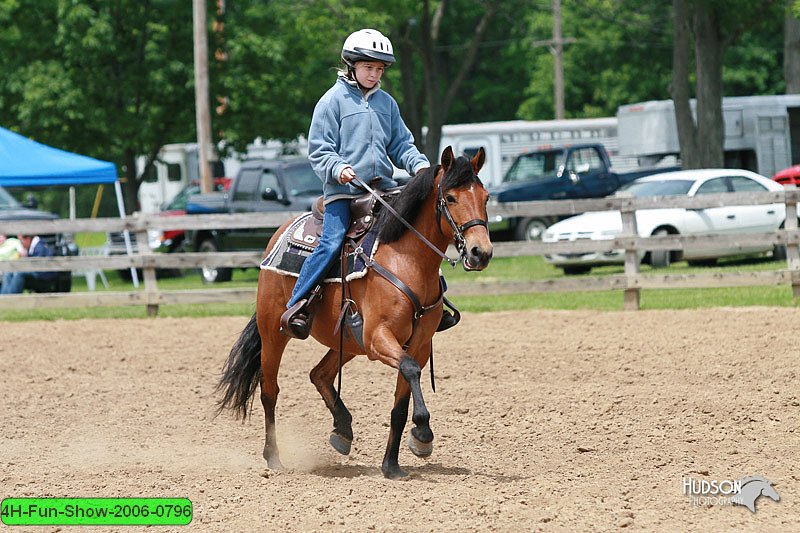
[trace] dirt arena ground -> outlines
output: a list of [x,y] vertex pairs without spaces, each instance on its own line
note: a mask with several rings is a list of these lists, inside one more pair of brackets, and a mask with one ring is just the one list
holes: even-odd
[[[436,440],[432,458],[420,460],[403,447],[399,461],[411,474],[404,481],[386,481],[378,470],[386,443],[395,372],[360,357],[345,368],[343,397],[354,415],[355,439],[351,456],[342,458],[326,444],[332,420],[307,375],[324,350],[312,341],[289,343],[281,371],[278,429],[286,471],[268,471],[261,455],[263,427],[260,403],[256,402],[253,418],[244,425],[227,415],[213,418],[215,380],[230,347],[248,319],[242,318],[71,321],[0,324],[2,340],[0,347],[0,496],[5,497],[188,497],[194,503],[194,520],[189,528],[156,528],[160,531],[603,531],[616,529],[658,531],[800,531],[800,389],[798,383],[800,309],[750,308],[659,312],[516,312],[466,315],[461,326],[436,337],[437,392],[432,394],[426,370],[424,387]],[[682,479],[713,480],[737,479],[759,474],[774,482],[781,501],[760,497],[756,514],[741,506],[693,505],[682,492]]]

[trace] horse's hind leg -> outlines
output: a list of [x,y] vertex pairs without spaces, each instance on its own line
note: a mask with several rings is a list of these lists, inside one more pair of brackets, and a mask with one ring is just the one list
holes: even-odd
[[[333,383],[338,371],[339,352],[331,349],[326,354],[310,373],[310,379],[319,392],[332,415],[334,427],[329,439],[330,444],[339,453],[346,455],[350,453],[353,436],[352,429],[352,416],[340,398],[336,398],[336,392]],[[353,354],[343,353],[342,364],[346,364],[355,357]]]
[[261,361],[262,373],[260,398],[265,414],[265,441],[263,455],[267,462],[269,468],[278,470],[283,468],[279,455],[275,427],[275,409],[279,392],[277,377],[282,355],[289,338],[279,333],[276,322],[273,332],[263,338],[261,353]]
[[403,376],[398,373],[395,395],[395,402],[391,414],[390,432],[386,450],[382,464],[381,469],[384,476],[389,479],[396,479],[404,477],[408,474],[400,468],[398,460],[401,440],[408,416],[408,411],[410,396],[410,391],[409,384]]

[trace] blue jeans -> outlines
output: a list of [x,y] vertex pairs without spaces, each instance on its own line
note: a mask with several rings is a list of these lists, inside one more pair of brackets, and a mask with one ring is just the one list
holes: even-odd
[[294,305],[301,299],[307,297],[310,292],[321,280],[324,275],[335,261],[340,258],[340,251],[350,224],[350,199],[341,199],[329,203],[325,205],[323,224],[323,230],[318,246],[304,262],[287,306],[288,308]]
[[7,272],[3,274],[2,281],[2,286],[0,289],[0,294],[19,294],[23,292],[27,275],[27,272]]

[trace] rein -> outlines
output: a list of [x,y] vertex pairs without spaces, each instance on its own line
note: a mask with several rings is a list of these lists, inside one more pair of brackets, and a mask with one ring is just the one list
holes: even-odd
[[[379,202],[396,218],[420,239],[426,245],[454,268],[460,259],[466,260],[466,243],[463,233],[468,229],[477,225],[487,227],[487,221],[482,219],[473,219],[459,226],[452,217],[444,197],[440,178],[437,188],[436,216],[438,229],[443,236],[441,218],[444,216],[454,233],[454,240],[460,255],[459,260],[454,260],[441,251],[397,212],[382,196],[356,175],[353,180],[358,186],[365,190]],[[434,304],[423,306],[412,289],[394,274],[368,256],[354,241],[350,240],[349,244],[353,251],[348,253],[360,256],[366,265],[392,284],[409,300],[414,309],[411,335],[403,346],[404,350],[408,348],[415,331],[417,322],[428,312],[439,307],[444,301],[444,286],[440,286],[440,295]],[[354,302],[350,299],[346,275],[346,258],[348,254],[343,247],[342,254],[342,293],[341,310],[337,325],[339,337],[339,355],[338,384],[335,401],[338,401],[341,390],[343,345],[346,314]],[[435,393],[435,383],[433,361],[433,350],[431,350],[429,361],[432,388]]]
[[[357,185],[364,189],[374,197],[394,216],[411,231],[425,244],[446,261],[454,268],[459,260],[453,260],[440,250],[409,223],[385,200],[372,188],[356,176],[353,179]],[[445,207],[449,223],[453,226],[452,218]],[[437,204],[437,213],[440,213],[440,209]],[[459,249],[459,250],[463,257],[463,249]],[[463,234],[460,239],[463,241]],[[441,190],[438,195],[441,196]]]

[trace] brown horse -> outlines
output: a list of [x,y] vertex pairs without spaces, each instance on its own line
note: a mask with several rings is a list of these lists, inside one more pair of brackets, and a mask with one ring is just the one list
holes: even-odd
[[[341,355],[339,335],[334,333],[342,302],[340,284],[323,284],[322,298],[318,302],[310,335],[330,349],[309,375],[334,418],[330,443],[340,454],[349,455],[352,440],[351,415],[333,386],[339,366],[362,354],[399,370],[388,442],[381,470],[388,479],[407,475],[397,464],[401,438],[407,420],[409,400],[413,395],[413,423],[408,444],[414,454],[423,457],[431,454],[433,437],[420,385],[420,374],[432,354],[432,339],[441,318],[442,304],[439,271],[442,257],[384,208],[378,217],[380,245],[373,260],[414,292],[410,297],[372,267],[364,277],[350,282],[350,295],[363,318],[363,348],[351,337],[345,338]],[[417,173],[394,202],[394,209],[443,254],[450,243],[455,242],[466,270],[483,270],[492,258],[492,246],[486,224],[488,194],[477,174],[486,159],[482,147],[472,160],[462,157],[455,158],[449,146],[441,155],[441,164]],[[275,408],[279,391],[277,377],[282,355],[289,339],[279,331],[279,321],[291,293],[295,278],[263,269],[259,275],[256,312],[231,350],[218,385],[222,394],[218,409],[231,408],[244,419],[259,381],[265,417],[265,444],[263,454],[270,469],[281,469],[275,430]],[[266,252],[273,248],[289,222],[270,239]]]

